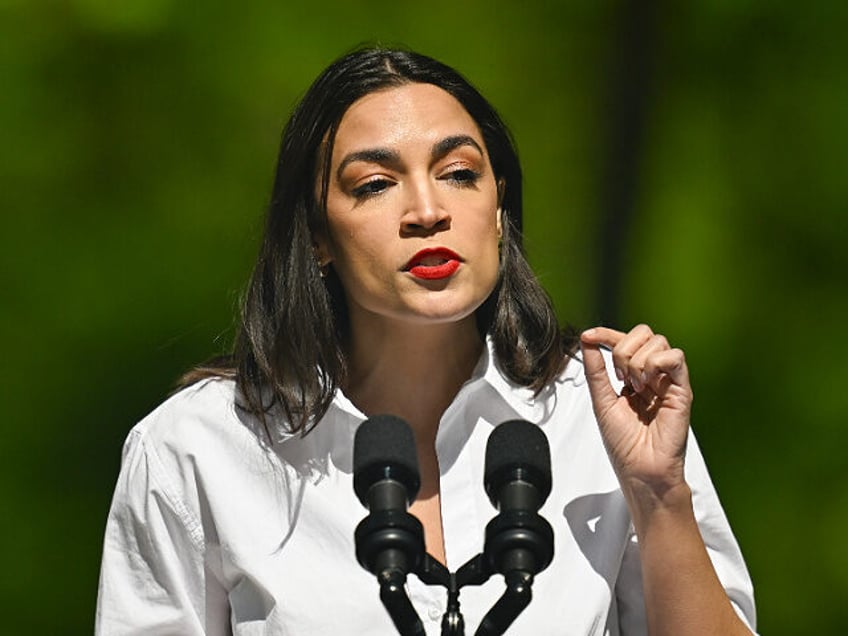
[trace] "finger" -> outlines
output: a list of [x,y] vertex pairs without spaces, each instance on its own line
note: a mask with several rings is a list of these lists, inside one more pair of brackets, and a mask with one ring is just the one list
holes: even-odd
[[632,369],[630,364],[633,356],[655,335],[648,325],[640,324],[629,331],[614,347],[612,353],[617,377],[637,389],[637,391],[641,389],[640,369],[636,370]]
[[647,362],[649,358],[659,352],[670,349],[669,343],[664,336],[658,334],[654,334],[638,348],[629,359],[627,368],[625,370],[635,390],[640,392],[647,387],[650,387],[652,382],[655,378],[651,375],[652,370],[647,368]]
[[599,416],[614,405],[618,397],[611,384],[603,356],[600,349],[600,343],[593,342],[591,337],[584,339],[581,335],[581,347],[585,374],[595,412]]
[[665,350],[657,351],[647,357],[645,363],[644,372],[657,395],[664,396],[673,385],[683,388],[687,393],[691,392],[690,380],[684,352],[678,348],[671,348]]
[[[581,343],[604,346],[612,351],[627,334],[623,332],[605,327],[596,327],[588,330],[581,333]],[[614,365],[616,377],[620,380],[624,380],[624,375],[618,367]]]
[[591,344],[605,346],[612,349],[627,335],[623,332],[605,327],[595,327],[584,331],[580,335],[582,341]]

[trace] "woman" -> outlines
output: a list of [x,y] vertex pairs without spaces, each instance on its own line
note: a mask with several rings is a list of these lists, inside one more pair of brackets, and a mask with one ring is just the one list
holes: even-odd
[[[356,427],[371,414],[394,413],[410,423],[416,440],[422,486],[409,511],[422,520],[428,552],[454,570],[482,549],[484,524],[495,514],[482,489],[483,449],[493,425],[520,417],[539,424],[551,444],[554,488],[541,512],[555,528],[555,558],[534,584],[534,600],[509,629],[517,634],[743,634],[753,628],[754,610],[750,579],[688,427],[692,397],[684,355],[642,324],[627,334],[599,327],[580,334],[560,331],[548,300],[530,271],[521,248],[521,172],[508,132],[487,102],[455,71],[429,58],[404,51],[370,49],[354,52],[333,63],[313,84],[286,126],[261,253],[245,301],[234,356],[194,371],[184,388],[134,428],[128,439],[106,533],[97,618],[99,633],[320,634],[394,633],[372,577],[354,561],[353,529],[366,512],[352,493],[351,448]],[[445,602],[444,590],[426,586],[410,575],[407,590],[429,633],[438,633]],[[462,613],[472,630],[503,590],[495,580],[462,591]]]

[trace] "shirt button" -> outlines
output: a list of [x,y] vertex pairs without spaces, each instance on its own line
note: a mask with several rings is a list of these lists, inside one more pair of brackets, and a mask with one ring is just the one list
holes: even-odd
[[429,618],[433,621],[437,621],[441,618],[442,612],[440,608],[431,606],[428,610],[428,614]]

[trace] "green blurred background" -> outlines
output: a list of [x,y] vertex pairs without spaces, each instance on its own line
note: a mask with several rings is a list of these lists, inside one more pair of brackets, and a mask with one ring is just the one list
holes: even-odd
[[526,175],[526,243],[530,258],[565,320],[583,328],[603,319],[623,327],[646,321],[687,351],[696,392],[694,425],[755,582],[761,632],[775,634],[848,634],[848,509],[846,317],[846,205],[848,201],[848,2],[701,0],[686,3],[481,1],[412,3],[350,2],[178,2],[174,0],[0,0],[0,229],[3,421],[0,468],[3,633],[82,634],[91,632],[104,524],[126,431],[169,392],[175,378],[192,364],[227,348],[239,292],[251,265],[271,182],[280,130],[294,102],[326,63],[361,42],[401,43],[446,61],[464,72],[500,110],[516,136]]

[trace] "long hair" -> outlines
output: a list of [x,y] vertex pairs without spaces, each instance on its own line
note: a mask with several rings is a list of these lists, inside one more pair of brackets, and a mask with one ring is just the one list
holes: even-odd
[[404,50],[369,48],[355,51],[336,60],[314,82],[295,109],[284,130],[269,209],[258,259],[242,302],[240,324],[232,355],[195,369],[183,377],[183,385],[211,376],[234,376],[243,402],[240,406],[258,417],[267,428],[267,414],[279,407],[289,432],[307,432],[323,416],[346,377],[345,343],[350,325],[343,290],[331,267],[323,279],[313,252],[313,233],[324,229],[333,145],[341,118],[353,103],[370,93],[410,83],[427,83],[441,88],[458,100],[478,125],[486,145],[496,180],[501,183],[502,239],[499,276],[494,290],[475,313],[479,334],[493,338],[497,362],[503,373],[515,383],[540,391],[560,373],[577,344],[573,330],[561,331],[549,299],[529,267],[522,248],[522,180],[520,164],[510,133],[490,103],[455,70],[429,57]]

